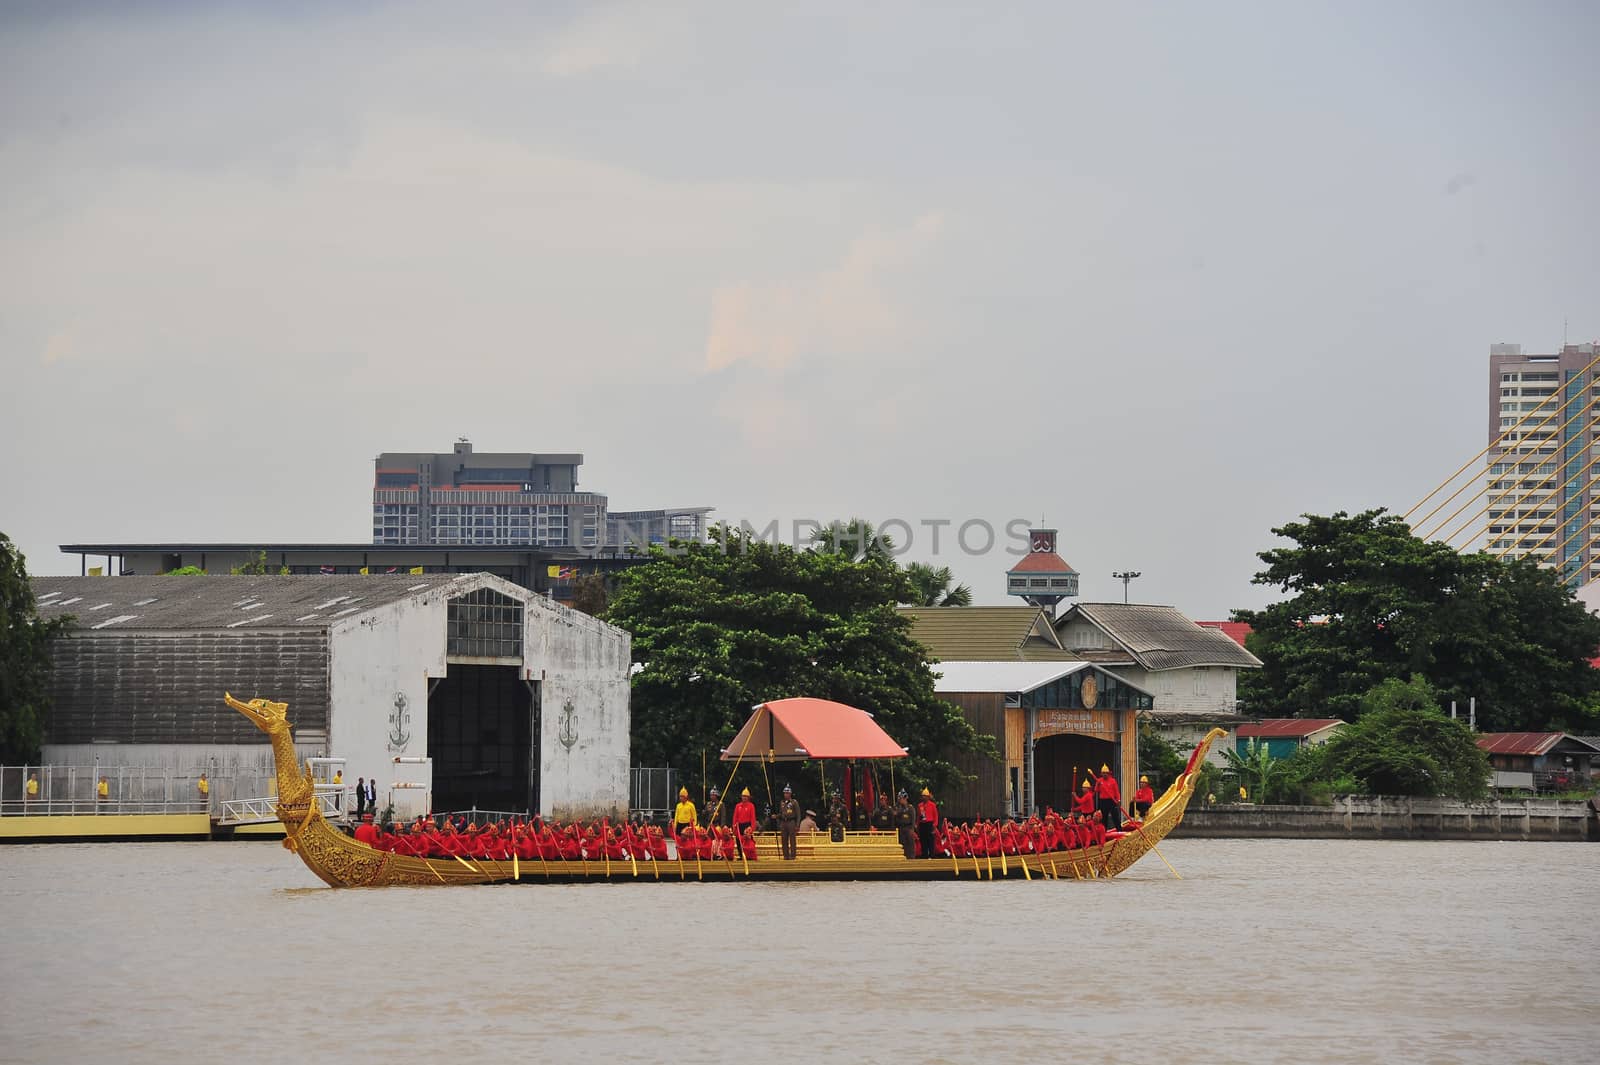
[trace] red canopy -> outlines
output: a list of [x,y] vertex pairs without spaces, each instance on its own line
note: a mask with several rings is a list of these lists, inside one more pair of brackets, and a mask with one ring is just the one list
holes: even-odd
[[722,761],[733,761],[741,757],[791,761],[824,758],[901,758],[908,753],[882,730],[867,712],[841,703],[815,698],[789,698],[760,703],[721,755]]

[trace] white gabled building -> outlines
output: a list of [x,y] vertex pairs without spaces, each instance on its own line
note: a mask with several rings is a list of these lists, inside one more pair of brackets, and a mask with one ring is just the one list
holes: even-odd
[[629,634],[493,575],[463,575],[40,577],[32,581],[41,617],[73,616],[71,634],[54,646],[53,711],[44,746],[45,762],[63,766],[154,767],[187,781],[204,771],[213,779],[213,801],[267,795],[273,779],[266,737],[222,702],[222,693],[287,702],[301,757],[342,757],[347,789],[360,777],[377,780],[379,812],[392,803],[398,816],[453,809],[529,810],[562,819],[626,813],[629,799]]
[[[1079,656],[1102,665],[1153,696],[1154,706],[1150,713],[1159,733],[1181,750],[1191,750],[1214,724],[1230,728],[1240,722],[1237,712],[1238,671],[1261,668],[1261,661],[1225,634],[1196,624],[1173,607],[1140,604],[1080,603],[1067,608],[1054,622],[1062,647]],[[1220,745],[1213,748],[1212,760],[1221,760]]]

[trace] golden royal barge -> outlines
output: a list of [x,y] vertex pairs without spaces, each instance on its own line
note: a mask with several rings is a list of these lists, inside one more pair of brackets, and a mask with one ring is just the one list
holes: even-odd
[[1179,824],[1195,789],[1194,771],[1222,730],[1213,728],[1191,757],[1188,769],[1156,800],[1141,826],[1101,846],[984,858],[906,858],[894,833],[848,832],[837,843],[826,832],[801,834],[796,859],[783,860],[777,833],[757,833],[757,855],[749,859],[586,860],[576,861],[417,857],[376,849],[345,834],[324,819],[315,801],[311,773],[297,764],[285,704],[258,698],[245,703],[225,693],[225,701],[269,736],[274,753],[278,792],[276,814],[285,827],[285,847],[298,854],[312,872],[332,887],[374,887],[400,885],[486,884],[522,881],[559,883],[639,880],[681,882],[715,879],[781,881],[883,879],[909,880],[995,878],[1093,879],[1115,877],[1150,852]]

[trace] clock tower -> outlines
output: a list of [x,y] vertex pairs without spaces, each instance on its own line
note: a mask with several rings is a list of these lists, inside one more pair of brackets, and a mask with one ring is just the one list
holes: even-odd
[[1029,533],[1029,552],[1007,572],[1007,593],[1020,598],[1034,606],[1053,608],[1061,599],[1078,596],[1078,573],[1056,553],[1057,529],[1031,529]]

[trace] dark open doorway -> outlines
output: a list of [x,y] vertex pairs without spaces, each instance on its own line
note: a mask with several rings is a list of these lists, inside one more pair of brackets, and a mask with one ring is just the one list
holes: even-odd
[[1068,733],[1048,737],[1036,741],[1034,751],[1035,783],[1035,801],[1039,809],[1049,806],[1060,812],[1070,810],[1074,787],[1081,785],[1086,776],[1097,775],[1102,764],[1117,766],[1117,745],[1109,741]]
[[534,696],[514,666],[451,664],[447,675],[430,694],[428,709],[428,749],[433,761],[433,806],[438,812],[473,808],[502,811],[523,811],[536,808],[536,782],[532,775]]

